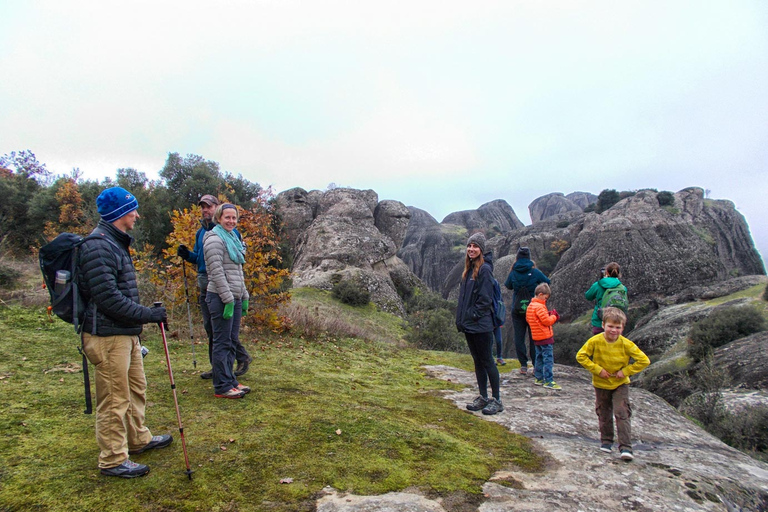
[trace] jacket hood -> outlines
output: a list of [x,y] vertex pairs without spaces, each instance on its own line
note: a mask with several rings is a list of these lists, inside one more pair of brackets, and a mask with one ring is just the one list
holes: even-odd
[[528,273],[533,267],[533,261],[525,258],[521,258],[516,261],[513,266],[513,271],[521,273]]
[[483,254],[483,256],[484,262],[489,264],[491,268],[492,271],[494,266],[493,260],[493,256],[492,251],[489,251]]
[[619,278],[613,277],[604,277],[599,280],[598,283],[602,288],[606,289],[615,287],[622,283]]

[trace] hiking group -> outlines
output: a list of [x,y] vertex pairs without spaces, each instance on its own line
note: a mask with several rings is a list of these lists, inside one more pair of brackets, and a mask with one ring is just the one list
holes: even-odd
[[[630,376],[638,373],[651,363],[648,358],[633,342],[622,336],[627,320],[628,299],[626,287],[621,283],[619,263],[611,262],[601,270],[599,278],[585,293],[585,299],[595,302],[591,320],[592,335],[577,352],[576,361],[590,372],[595,393],[595,411],[598,417],[601,451],[611,453],[614,442],[614,418],[620,457],[628,461],[634,458],[631,442],[631,407],[629,399]],[[456,314],[456,327],[465,337],[473,360],[479,395],[465,407],[471,411],[480,411],[486,415],[494,415],[504,410],[500,397],[500,378],[497,364],[504,365],[500,328],[504,322],[504,314],[500,314],[498,284],[493,276],[493,254],[486,250],[486,237],[479,231],[468,238]],[[533,384],[559,392],[563,388],[555,382],[553,372],[554,324],[561,318],[556,310],[546,308],[551,294],[550,280],[531,261],[529,247],[520,247],[504,285],[513,292],[510,314],[513,330],[513,338],[521,376],[534,375]],[[495,362],[493,355],[494,345],[497,353]],[[488,397],[488,382],[492,388]]]
[[[139,217],[137,199],[121,186],[104,189],[95,202],[101,219],[91,234],[84,238],[65,233],[40,250],[40,265],[51,295],[53,312],[73,325],[81,335],[83,355],[95,366],[96,412],[96,437],[99,448],[98,466],[102,475],[131,478],[148,474],[149,466],[131,461],[129,456],[169,446],[173,440],[171,434],[153,435],[145,423],[147,385],[140,336],[144,324],[157,323],[161,329],[175,402],[175,389],[164,331],[167,327],[166,309],[157,303],[151,308],[140,304],[136,275],[129,249],[133,239],[129,234]],[[197,265],[197,281],[203,325],[208,337],[211,370],[201,373],[203,379],[212,379],[215,398],[242,399],[251,389],[237,380],[247,372],[252,359],[239,339],[240,319],[248,313],[249,297],[243,272],[246,248],[237,227],[239,216],[237,207],[206,193],[199,201],[202,217],[192,250],[181,244],[177,253],[184,261]],[[596,302],[591,321],[594,334],[579,351],[576,360],[592,373],[602,451],[612,451],[615,416],[621,458],[632,460],[628,378],[650,364],[647,356],[621,334],[626,323],[627,291],[621,283],[618,263],[610,263],[584,296]],[[499,284],[493,277],[493,258],[482,233],[475,233],[468,238],[456,314],[456,326],[465,336],[474,363],[479,395],[466,409],[491,415],[503,412],[497,364],[505,364],[502,357],[501,330],[506,314]],[[504,285],[513,291],[511,313],[515,347],[522,375],[529,375],[528,362],[532,360],[534,383],[548,389],[560,390],[553,377],[553,325],[560,318],[556,310],[548,310],[546,303],[551,294],[550,281],[534,264],[528,248],[521,246]],[[180,416],[179,427],[188,473],[191,477]],[[86,398],[90,411],[90,393],[86,363],[84,367]],[[60,289],[60,276],[67,286]],[[493,346],[498,354],[494,362]]]
[[[100,221],[91,234],[84,238],[68,233],[62,234],[40,251],[40,265],[52,299],[52,311],[73,325],[81,335],[83,356],[95,367],[96,413],[96,437],[100,450],[98,466],[102,475],[129,478],[143,476],[151,470],[148,466],[131,461],[129,456],[169,446],[174,441],[170,434],[154,436],[145,424],[146,392],[147,386],[140,335],[144,324],[157,323],[162,331],[172,390],[176,396],[164,332],[167,327],[166,309],[158,303],[152,308],[140,305],[136,275],[129,249],[133,239],[129,234],[139,217],[137,199],[122,187],[112,187],[103,191],[96,200]],[[240,319],[248,312],[249,297],[244,280],[245,246],[236,228],[239,218],[237,207],[206,193],[198,202],[202,212],[201,227],[197,232],[192,252],[182,244],[177,253],[184,260],[197,265],[197,281],[204,328],[208,336],[210,369],[200,376],[213,381],[214,396],[220,398],[241,398],[251,390],[236,379],[247,372],[252,359],[239,340]],[[87,412],[90,413],[90,387],[88,381],[87,364],[84,360]],[[184,445],[187,474],[192,478]],[[183,428],[179,416],[179,429],[184,446]]]

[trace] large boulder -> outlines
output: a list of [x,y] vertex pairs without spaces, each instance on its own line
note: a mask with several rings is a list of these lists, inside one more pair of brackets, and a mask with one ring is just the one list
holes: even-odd
[[462,225],[439,223],[427,212],[414,207],[408,207],[411,215],[407,231],[398,255],[421,280],[430,288],[435,291],[442,290],[444,281],[451,270],[462,257],[468,235],[467,229]]
[[488,236],[492,236],[496,234],[506,233],[512,230],[524,227],[523,223],[519,220],[511,206],[504,200],[499,199],[484,204],[475,210],[468,210],[452,213],[445,217],[442,222],[444,224],[453,224],[465,227],[470,234],[479,231],[483,232]]
[[579,206],[583,210],[587,208],[591,204],[596,204],[598,197],[597,195],[587,192],[576,191],[566,195],[565,197]]
[[539,197],[529,204],[528,208],[532,223],[535,224],[543,220],[553,219],[560,220],[566,220],[583,212],[583,208],[574,202],[565,197],[563,193],[553,193]]
[[371,300],[384,310],[403,315],[404,307],[389,271],[396,272],[399,282],[408,281],[412,278],[402,276],[405,266],[396,256],[400,241],[404,235],[410,213],[404,205],[395,201],[384,201],[379,203],[377,194],[371,190],[337,188],[325,192],[313,191],[308,193],[300,189],[291,189],[278,195],[278,211],[284,220],[289,239],[294,241],[294,256],[292,274],[293,286],[330,289],[341,280],[350,279],[371,292]]
[[676,195],[675,208],[660,208],[655,191],[643,191],[622,200],[601,214],[590,213],[584,217],[578,234],[564,253],[551,277],[553,285],[552,305],[566,318],[578,316],[590,307],[582,295],[595,280],[599,268],[612,261],[618,262],[622,269],[622,281],[629,289],[630,302],[665,297],[685,288],[725,280],[736,275],[764,274],[765,270],[759,255],[755,249],[744,218],[737,212],[730,201],[704,200],[700,189],[685,189]]

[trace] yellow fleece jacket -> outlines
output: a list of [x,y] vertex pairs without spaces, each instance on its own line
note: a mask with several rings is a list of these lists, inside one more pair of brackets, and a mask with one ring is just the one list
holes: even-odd
[[[581,348],[576,355],[576,359],[581,365],[592,373],[592,382],[594,387],[609,390],[615,389],[621,385],[630,383],[630,376],[638,373],[650,364],[650,360],[643,351],[638,348],[633,342],[620,335],[614,343],[609,343],[605,338],[604,334],[600,333],[590,338]],[[603,368],[610,374],[614,374],[621,370],[625,378],[610,377],[606,379],[598,376]],[[629,365],[630,358],[634,359],[634,363]]]

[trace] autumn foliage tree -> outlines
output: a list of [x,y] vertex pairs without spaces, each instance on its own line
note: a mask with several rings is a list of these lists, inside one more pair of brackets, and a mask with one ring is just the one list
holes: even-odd
[[76,182],[74,178],[65,178],[60,180],[58,188],[55,194],[55,198],[58,205],[59,211],[58,222],[50,221],[46,221],[45,226],[44,233],[47,239],[51,240],[56,237],[59,233],[66,232],[70,232],[82,235],[86,235],[90,233],[94,226],[88,220],[84,214],[83,207],[83,201]]
[[[261,190],[251,209],[238,208],[240,216],[237,227],[246,246],[246,260],[244,267],[246,286],[250,295],[250,309],[243,321],[244,326],[279,331],[288,328],[288,319],[280,314],[280,306],[290,300],[290,294],[282,287],[289,274],[288,269],[282,268],[278,236],[275,230],[275,216],[269,204],[271,190]],[[197,303],[196,267],[188,264],[175,255],[181,244],[193,247],[196,231],[200,228],[201,209],[196,204],[191,209],[175,210],[170,214],[173,229],[166,239],[167,248],[162,251],[163,260],[159,261],[152,256],[152,248],[146,248],[136,255],[137,269],[149,276],[151,281],[162,294],[164,302],[170,307],[182,307],[186,300],[185,289],[190,293],[190,302]],[[220,194],[219,200],[227,203],[227,198]]]

